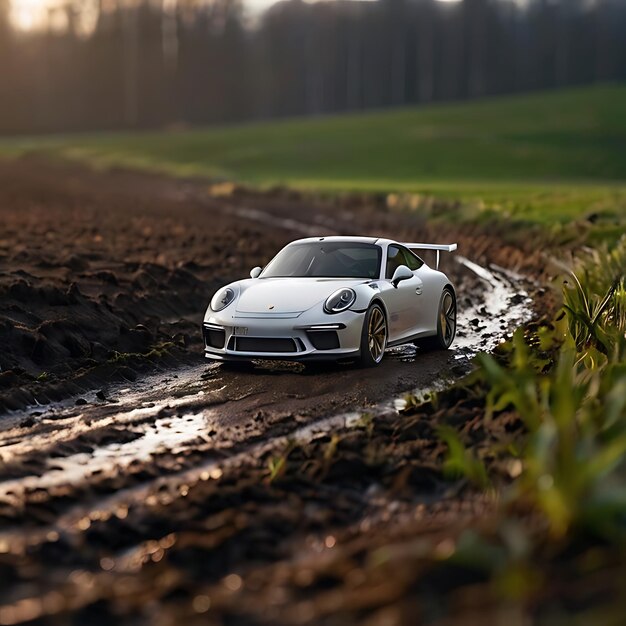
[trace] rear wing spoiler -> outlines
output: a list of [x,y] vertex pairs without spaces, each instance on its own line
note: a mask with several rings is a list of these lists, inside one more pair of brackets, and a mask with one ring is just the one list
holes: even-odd
[[436,251],[436,268],[439,269],[440,259],[440,255],[441,251],[450,253],[456,251],[458,247],[456,243],[452,244],[444,245],[436,244],[414,243],[404,243],[403,245],[407,248],[411,249],[428,250],[432,250]]

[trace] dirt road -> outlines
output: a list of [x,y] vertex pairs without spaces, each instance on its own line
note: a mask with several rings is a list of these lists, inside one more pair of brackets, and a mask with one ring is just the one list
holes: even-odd
[[[4,220],[0,240],[0,408],[0,573],[10,581],[0,592],[0,624],[20,623],[56,615],[66,623],[97,623],[113,615],[130,623],[178,623],[183,616],[202,616],[222,601],[214,623],[287,623],[305,621],[293,598],[284,598],[271,621],[252,621],[248,608],[233,622],[226,618],[238,612],[220,594],[239,593],[245,571],[254,576],[268,564],[291,563],[318,542],[327,547],[338,532],[355,534],[364,523],[368,533],[382,521],[378,517],[393,501],[398,518],[427,503],[431,515],[474,514],[463,499],[447,500],[446,488],[434,468],[442,450],[432,433],[389,450],[388,458],[418,458],[423,465],[422,484],[409,499],[387,490],[382,466],[338,454],[339,481],[311,481],[306,469],[292,478],[306,483],[277,490],[273,481],[284,474],[284,460],[307,446],[336,450],[335,433],[361,432],[372,415],[382,425],[386,415],[397,419],[403,395],[440,389],[469,371],[474,353],[490,349],[531,314],[530,283],[515,272],[531,261],[519,249],[498,247],[485,234],[434,231],[410,214],[388,210],[381,199],[312,200],[279,190],[262,194],[127,172],[93,172],[72,166],[27,159],[0,167],[0,212]],[[286,241],[310,233],[375,234],[411,239],[459,239],[461,256],[447,259],[445,268],[457,283],[460,304],[459,337],[453,351],[423,354],[409,346],[389,351],[381,368],[364,371],[347,365],[312,369],[291,363],[259,363],[243,369],[203,361],[198,328],[205,305],[216,286],[246,274],[250,267],[264,264]],[[220,592],[197,589],[219,583]],[[176,545],[174,560],[162,558]]]

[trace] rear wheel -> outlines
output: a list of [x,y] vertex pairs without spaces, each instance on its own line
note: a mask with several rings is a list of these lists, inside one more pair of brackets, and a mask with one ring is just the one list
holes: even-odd
[[387,322],[383,309],[377,304],[373,304],[366,313],[363,326],[360,349],[360,364],[365,367],[373,367],[377,365],[382,361],[387,344],[388,334]]
[[435,336],[423,338],[415,342],[415,345],[423,349],[430,350],[447,350],[454,340],[456,333],[457,308],[455,295],[453,291],[450,287],[445,287],[441,295],[438,312],[437,333]]

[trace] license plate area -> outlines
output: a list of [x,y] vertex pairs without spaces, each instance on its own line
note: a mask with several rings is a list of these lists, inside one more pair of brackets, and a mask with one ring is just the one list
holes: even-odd
[[236,336],[247,336],[248,334],[248,327],[239,326],[235,326],[233,329],[233,335]]

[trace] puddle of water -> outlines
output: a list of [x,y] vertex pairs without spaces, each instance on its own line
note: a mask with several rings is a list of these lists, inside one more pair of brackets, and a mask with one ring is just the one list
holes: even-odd
[[[468,359],[481,351],[492,351],[512,329],[530,320],[532,314],[530,306],[532,301],[514,277],[514,273],[502,272],[496,266],[492,266],[494,272],[461,256],[456,256],[455,260],[481,278],[486,285],[479,302],[465,309],[461,309],[458,319],[458,327],[464,334],[457,337],[454,346],[464,350]],[[478,325],[471,323],[478,319]]]
[[[150,397],[167,392],[169,383],[162,382],[162,374],[146,378],[133,390],[126,389],[120,400],[116,396],[121,392],[112,387],[111,391],[118,401],[114,404],[99,401],[95,397],[95,392],[80,395],[86,397],[93,396],[92,403],[79,410],[75,405],[75,398],[46,406],[46,413],[52,416],[55,424],[60,425],[65,420],[71,420],[69,427],[33,434],[25,441],[19,432],[5,439],[0,446],[0,461],[7,464],[16,456],[22,455],[38,448],[44,450],[57,441],[66,439],[69,433],[74,437],[97,428],[128,425],[132,428],[143,428],[142,424],[136,422],[157,415],[161,409],[176,409],[193,402],[205,395],[204,389],[197,389],[204,384],[197,374],[180,380],[187,385],[185,393],[156,402],[145,397],[150,393]],[[92,411],[97,411],[102,408],[108,412],[91,425],[85,421],[85,415]],[[25,414],[32,414],[38,407],[30,407]],[[215,390],[215,393],[224,390],[224,386]]]
[[[197,414],[188,414],[183,417],[157,419],[146,427],[144,433],[138,438],[129,442],[107,444],[97,448],[91,453],[79,453],[62,458],[49,459],[47,464],[49,468],[42,476],[30,476],[0,483],[0,497],[21,492],[30,488],[48,488],[61,485],[81,483],[94,473],[109,470],[115,467],[122,469],[127,468],[131,463],[139,461],[149,461],[153,454],[163,451],[176,452],[178,448],[202,436],[207,430],[207,416],[205,411]],[[136,414],[145,410],[137,408]]]

